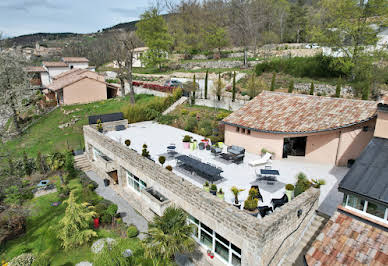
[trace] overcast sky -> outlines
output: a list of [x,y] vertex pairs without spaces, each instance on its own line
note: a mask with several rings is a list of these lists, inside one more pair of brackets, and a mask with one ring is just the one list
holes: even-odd
[[138,19],[151,2],[150,0],[0,0],[0,30],[6,37],[39,32],[68,32],[85,33],[94,32],[103,28],[109,27],[122,22],[126,22]]

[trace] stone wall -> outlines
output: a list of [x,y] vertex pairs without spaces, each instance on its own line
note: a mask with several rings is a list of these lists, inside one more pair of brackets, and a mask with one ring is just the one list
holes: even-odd
[[[237,61],[236,61],[216,60],[218,61],[204,61],[198,62],[192,61],[194,62],[188,62],[179,64],[179,68],[182,68],[186,70],[196,69],[213,68],[236,68],[243,67],[243,63],[241,60]],[[262,61],[248,61],[248,66],[251,67],[261,62]]]
[[[143,157],[136,152],[96,131],[94,126],[84,126],[84,133],[86,152],[90,159],[92,145],[114,160],[118,167],[119,181],[123,188],[127,186],[124,168],[147,183],[147,187],[152,187],[166,197],[172,202],[201,221],[238,247],[242,249],[242,265],[275,265],[288,249],[291,242],[299,238],[303,229],[305,222],[316,209],[320,190],[310,189],[276,211],[272,214],[263,219],[257,219],[205,191],[150,160]],[[144,200],[139,199],[137,206],[133,206],[142,213],[150,210]],[[127,188],[128,194],[137,198],[141,196]],[[302,215],[298,218],[297,211],[302,209]]]
[[[336,86],[331,85],[327,84],[314,84],[314,94],[317,95],[323,95],[330,96],[335,95],[336,91]],[[295,90],[300,93],[304,93],[309,94],[310,90],[311,83],[298,83],[294,85]],[[348,86],[343,86],[345,87],[341,87],[341,96],[344,97],[352,97],[353,95],[353,90],[352,88]]]

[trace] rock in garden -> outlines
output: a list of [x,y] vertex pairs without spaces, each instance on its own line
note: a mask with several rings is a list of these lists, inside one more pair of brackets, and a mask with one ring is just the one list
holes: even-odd
[[93,253],[97,253],[101,252],[105,245],[106,244],[107,244],[109,249],[116,241],[114,239],[110,238],[104,238],[96,241],[92,244],[91,249]]
[[75,266],[92,266],[93,264],[89,262],[85,261],[87,262],[81,262],[76,264]]
[[131,250],[130,249],[127,249],[122,253],[123,257],[127,257],[125,258],[132,256],[133,254]]

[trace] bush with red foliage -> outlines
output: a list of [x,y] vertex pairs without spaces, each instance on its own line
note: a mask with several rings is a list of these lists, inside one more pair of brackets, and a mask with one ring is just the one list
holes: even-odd
[[162,92],[171,93],[173,91],[174,87],[164,86],[156,84],[140,82],[135,81],[131,83],[135,86],[150,89]]

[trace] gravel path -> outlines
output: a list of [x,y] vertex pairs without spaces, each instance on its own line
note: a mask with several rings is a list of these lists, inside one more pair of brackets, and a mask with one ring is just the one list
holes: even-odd
[[134,224],[138,229],[140,233],[138,237],[141,239],[145,238],[143,232],[147,232],[148,228],[148,223],[145,218],[138,213],[129,205],[125,199],[124,199],[109,186],[107,187],[104,186],[103,179],[99,177],[96,173],[92,171],[87,171],[86,175],[98,184],[98,188],[95,190],[97,194],[114,203],[118,205],[118,212],[125,214],[123,220],[127,225]]

